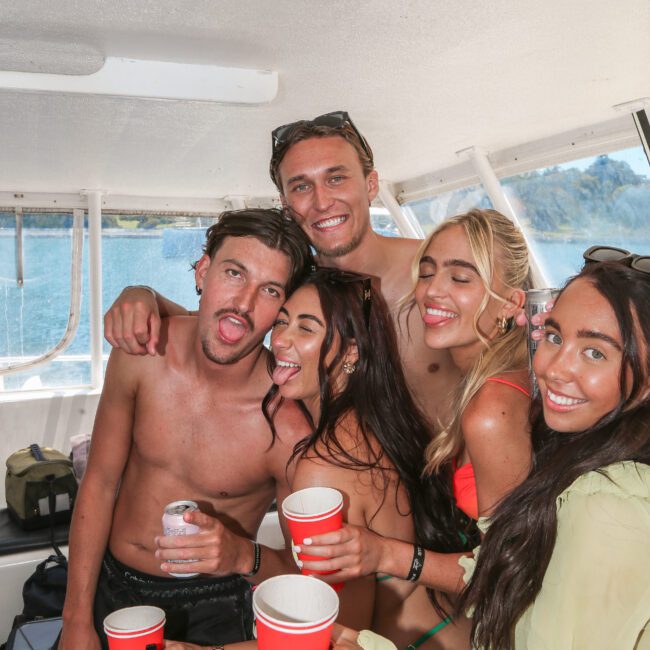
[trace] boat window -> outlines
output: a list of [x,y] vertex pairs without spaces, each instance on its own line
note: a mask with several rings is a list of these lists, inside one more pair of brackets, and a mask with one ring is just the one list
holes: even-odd
[[384,236],[391,237],[400,237],[401,235],[397,225],[390,213],[386,208],[379,208],[371,207],[370,212],[371,226],[375,232]]
[[429,198],[406,203],[403,207],[408,210],[420,224],[426,236],[442,221],[449,217],[466,212],[474,208],[492,208],[492,203],[480,184],[449,191]]
[[[2,312],[0,316],[0,366],[29,361],[50,349],[61,339],[67,324],[70,300],[71,234],[72,213],[23,213],[23,246],[24,282],[21,287],[17,281],[16,252],[17,233],[15,212],[0,210],[0,284]],[[206,230],[217,219],[212,216],[193,216],[111,213],[102,214],[102,303],[105,311],[125,285],[150,284],[173,300],[191,309],[199,305],[190,265],[201,256]],[[68,348],[48,364],[0,377],[0,391],[11,391],[91,386],[91,364],[88,277],[88,248],[85,244],[83,261],[82,306],[77,334]],[[104,367],[110,352],[109,343],[103,341]]]
[[624,248],[640,254],[650,254],[650,166],[641,146],[539,169],[507,178],[501,181],[526,232],[530,243],[554,286],[561,286],[568,277],[578,272],[582,265],[582,252],[593,244],[605,244]]
[[[22,239],[16,227],[17,221],[15,211],[0,211],[0,285],[2,313],[0,313],[0,367],[26,362],[45,353],[58,344],[65,332],[69,317],[71,272],[72,212],[38,212],[25,210],[22,216]],[[49,363],[12,374],[0,376],[0,390],[7,391],[90,385],[90,347],[89,340],[87,250],[85,246],[83,258],[83,280],[81,320],[77,335],[67,349]],[[22,245],[23,284],[19,284],[15,250],[21,238]]]
[[[141,284],[152,286],[174,301],[190,309],[197,309],[198,301],[191,264],[201,257],[206,230],[217,218],[212,216],[192,216],[110,213],[104,212],[102,216],[102,241],[103,311],[107,309],[125,286]],[[104,354],[108,355],[111,346],[104,340]]]

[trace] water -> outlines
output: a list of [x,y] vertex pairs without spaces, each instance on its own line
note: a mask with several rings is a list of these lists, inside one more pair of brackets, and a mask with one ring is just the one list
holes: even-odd
[[[19,288],[16,282],[15,259],[15,238],[12,231],[0,231],[0,358],[9,356],[38,355],[55,346],[64,334],[68,319],[70,292],[71,232],[41,232],[24,232],[24,286]],[[124,286],[136,284],[151,285],[173,300],[191,309],[197,309],[198,303],[191,263],[200,257],[203,237],[180,235],[183,245],[170,248],[168,240],[161,231],[151,231],[143,235],[104,234],[102,241],[102,264],[103,280],[102,303],[104,311],[112,303]],[[26,380],[31,387],[88,384],[90,380],[90,361],[55,362],[43,367],[3,378],[6,390],[21,388]],[[75,338],[64,354],[69,359],[71,355],[90,355],[90,340],[87,243],[87,236],[84,243],[82,304],[79,328]],[[110,346],[104,341],[104,353],[110,353]]]
[[[0,358],[10,356],[39,355],[56,345],[64,333],[68,316],[70,281],[71,236],[69,231],[28,230],[24,234],[24,257],[25,283],[23,288],[17,288],[15,270],[15,236],[12,230],[0,230]],[[124,286],[135,284],[151,285],[173,300],[191,309],[196,309],[198,302],[190,263],[200,257],[204,231],[195,229],[170,229],[165,230],[137,231],[129,236],[122,231],[105,231],[102,240],[103,291],[102,302],[104,311],[111,304]],[[41,368],[4,378],[4,388],[8,390],[26,386],[77,385],[90,383],[90,365],[88,360],[56,361]],[[582,263],[582,252],[590,245],[588,241],[564,242],[537,240],[532,245],[543,260],[553,286],[561,286],[566,278],[578,271]],[[67,360],[72,355],[88,356],[90,352],[88,303],[87,238],[84,244],[82,315],[77,335],[65,354]],[[636,252],[650,255],[650,240],[633,245]],[[617,242],[612,245],[627,246],[629,242]],[[110,346],[104,341],[104,351],[108,354]]]

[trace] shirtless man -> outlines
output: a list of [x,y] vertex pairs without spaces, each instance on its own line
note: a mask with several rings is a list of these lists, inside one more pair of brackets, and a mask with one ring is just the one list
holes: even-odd
[[[162,606],[167,614],[166,636],[175,640],[209,644],[251,639],[252,625],[250,585],[274,574],[296,571],[292,557],[251,543],[274,496],[281,500],[288,492],[287,462],[296,442],[308,433],[304,415],[288,400],[281,408],[275,442],[259,405],[272,383],[267,371],[268,351],[261,345],[287,295],[294,289],[312,256],[302,231],[278,210],[245,210],[223,214],[219,222],[208,230],[205,252],[195,267],[196,289],[201,295],[198,317],[174,317],[165,320],[156,339],[156,355],[139,357],[113,349],[94,426],[91,453],[74,512],[70,538],[70,570],[59,650],[96,650],[107,645],[101,628],[105,614],[136,603]],[[167,560],[178,557],[177,537],[161,537],[161,518],[166,503],[184,499],[196,500],[202,512],[185,514],[185,521],[201,527],[190,548],[183,548],[181,558],[198,560],[191,564],[171,564]],[[201,573],[194,579],[169,577],[169,573]]]
[[[318,264],[380,277],[381,290],[396,321],[403,367],[411,391],[433,423],[442,413],[451,391],[456,385],[460,377],[447,351],[432,350],[424,344],[423,324],[416,309],[407,314],[398,310],[398,300],[408,293],[412,285],[411,268],[420,240],[382,237],[371,229],[369,206],[378,192],[378,178],[371,149],[345,112],[341,111],[280,127],[273,132],[273,151],[270,166],[271,177],[279,191],[282,204],[289,209],[318,252]],[[106,338],[113,344],[133,353],[154,353],[160,325],[158,309],[148,291],[132,289],[121,295],[106,316]],[[181,307],[159,297],[161,316],[185,312]]]

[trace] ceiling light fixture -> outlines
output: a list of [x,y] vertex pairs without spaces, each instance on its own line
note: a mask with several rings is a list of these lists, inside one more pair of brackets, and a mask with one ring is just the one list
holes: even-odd
[[0,71],[0,89],[45,92],[68,93],[170,100],[180,100],[243,104],[256,104],[269,103],[275,98],[278,88],[278,73],[274,71],[232,68],[211,65],[178,63],[111,57],[107,57],[102,68],[96,72],[88,75],[78,75]]

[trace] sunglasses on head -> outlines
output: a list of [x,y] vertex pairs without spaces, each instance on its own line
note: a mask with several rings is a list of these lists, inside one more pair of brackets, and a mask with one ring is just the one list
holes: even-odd
[[369,146],[364,138],[354,124],[346,111],[335,111],[333,112],[321,115],[311,120],[301,120],[280,126],[272,131],[272,138],[273,154],[280,147],[285,144],[288,135],[297,125],[314,126],[324,126],[334,128],[342,128],[349,125],[356,135],[363,150],[368,157],[372,158]]
[[362,291],[362,305],[365,327],[369,329],[372,298],[372,284],[370,276],[365,276],[352,272],[344,271],[333,268],[323,267],[315,267],[309,277],[322,279],[332,284],[345,283],[343,284],[354,283],[361,283]]
[[595,245],[589,248],[582,254],[586,264],[590,263],[607,262],[618,262],[644,273],[650,274],[650,256],[646,255],[638,255],[624,249],[615,247]]

